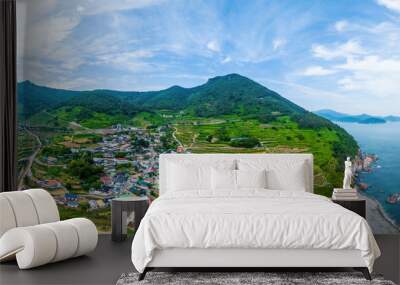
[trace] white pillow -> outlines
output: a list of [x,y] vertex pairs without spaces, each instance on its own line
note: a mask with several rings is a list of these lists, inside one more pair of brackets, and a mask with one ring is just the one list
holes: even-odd
[[298,191],[306,192],[307,183],[306,174],[306,166],[305,162],[298,162],[294,163],[292,162],[286,165],[281,165],[272,169],[268,170],[267,174],[268,188],[273,189],[281,190]]
[[300,191],[306,191],[308,184],[307,173],[308,169],[305,161],[302,160],[280,159],[269,160],[265,159],[240,159],[238,162],[238,168],[241,170],[255,170],[266,169],[267,173],[267,188],[277,190]]
[[169,191],[181,191],[194,190],[211,189],[211,184],[210,173],[211,169],[210,167],[189,165],[173,163],[168,163],[168,174],[167,183]]
[[264,168],[263,170],[236,170],[236,174],[237,188],[267,188],[267,172]]
[[228,159],[215,159],[217,160],[188,158],[184,157],[183,159],[179,159],[169,160],[166,165],[166,171],[167,175],[166,180],[166,187],[167,191],[203,190],[212,191],[211,178],[211,167],[218,169],[236,169],[236,160]]
[[236,185],[236,170],[228,169],[222,169],[212,168],[211,173],[212,189],[215,191],[219,191],[223,190],[230,191],[236,190],[237,186]]

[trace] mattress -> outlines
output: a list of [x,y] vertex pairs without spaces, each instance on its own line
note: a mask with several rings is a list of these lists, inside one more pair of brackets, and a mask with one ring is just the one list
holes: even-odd
[[339,205],[332,203],[328,198],[307,192],[257,189],[242,190],[233,192],[208,195],[195,191],[173,192],[165,194],[154,201],[143,219],[134,238],[132,246],[132,261],[138,272],[143,272],[144,268],[152,261],[157,250],[174,249],[291,249],[358,250],[367,267],[372,271],[374,261],[380,254],[379,248],[365,219]]

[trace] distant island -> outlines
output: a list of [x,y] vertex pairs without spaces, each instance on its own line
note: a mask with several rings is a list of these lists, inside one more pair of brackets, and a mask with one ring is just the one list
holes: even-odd
[[323,109],[314,112],[314,113],[331,121],[342,122],[356,123],[363,124],[382,124],[388,122],[400,122],[400,116],[391,116],[393,115],[385,116],[376,116],[365,114],[356,115],[352,115],[344,113],[337,112],[333,110],[329,109]]

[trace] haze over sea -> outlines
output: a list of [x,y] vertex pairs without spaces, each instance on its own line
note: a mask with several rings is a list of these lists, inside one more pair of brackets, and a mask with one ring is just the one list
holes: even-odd
[[363,152],[378,155],[379,159],[374,166],[371,173],[361,173],[360,176],[361,181],[369,185],[368,189],[364,191],[368,196],[376,199],[383,207],[390,218],[400,225],[400,203],[394,204],[390,204],[386,202],[387,197],[391,194],[400,192],[400,122],[388,122],[384,124],[369,124],[347,123],[337,123],[353,136],[357,141]]

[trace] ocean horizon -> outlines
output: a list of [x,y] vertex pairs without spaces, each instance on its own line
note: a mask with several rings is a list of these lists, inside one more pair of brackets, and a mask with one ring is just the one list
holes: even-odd
[[396,193],[400,193],[400,122],[389,122],[382,124],[364,124],[335,122],[354,137],[358,143],[363,153],[377,155],[378,159],[372,166],[371,172],[363,172],[359,173],[359,181],[365,183],[369,186],[366,190],[361,190],[367,196],[376,200],[382,206],[388,217],[398,225],[400,225],[400,203],[391,204],[387,202],[387,198],[391,195]]

